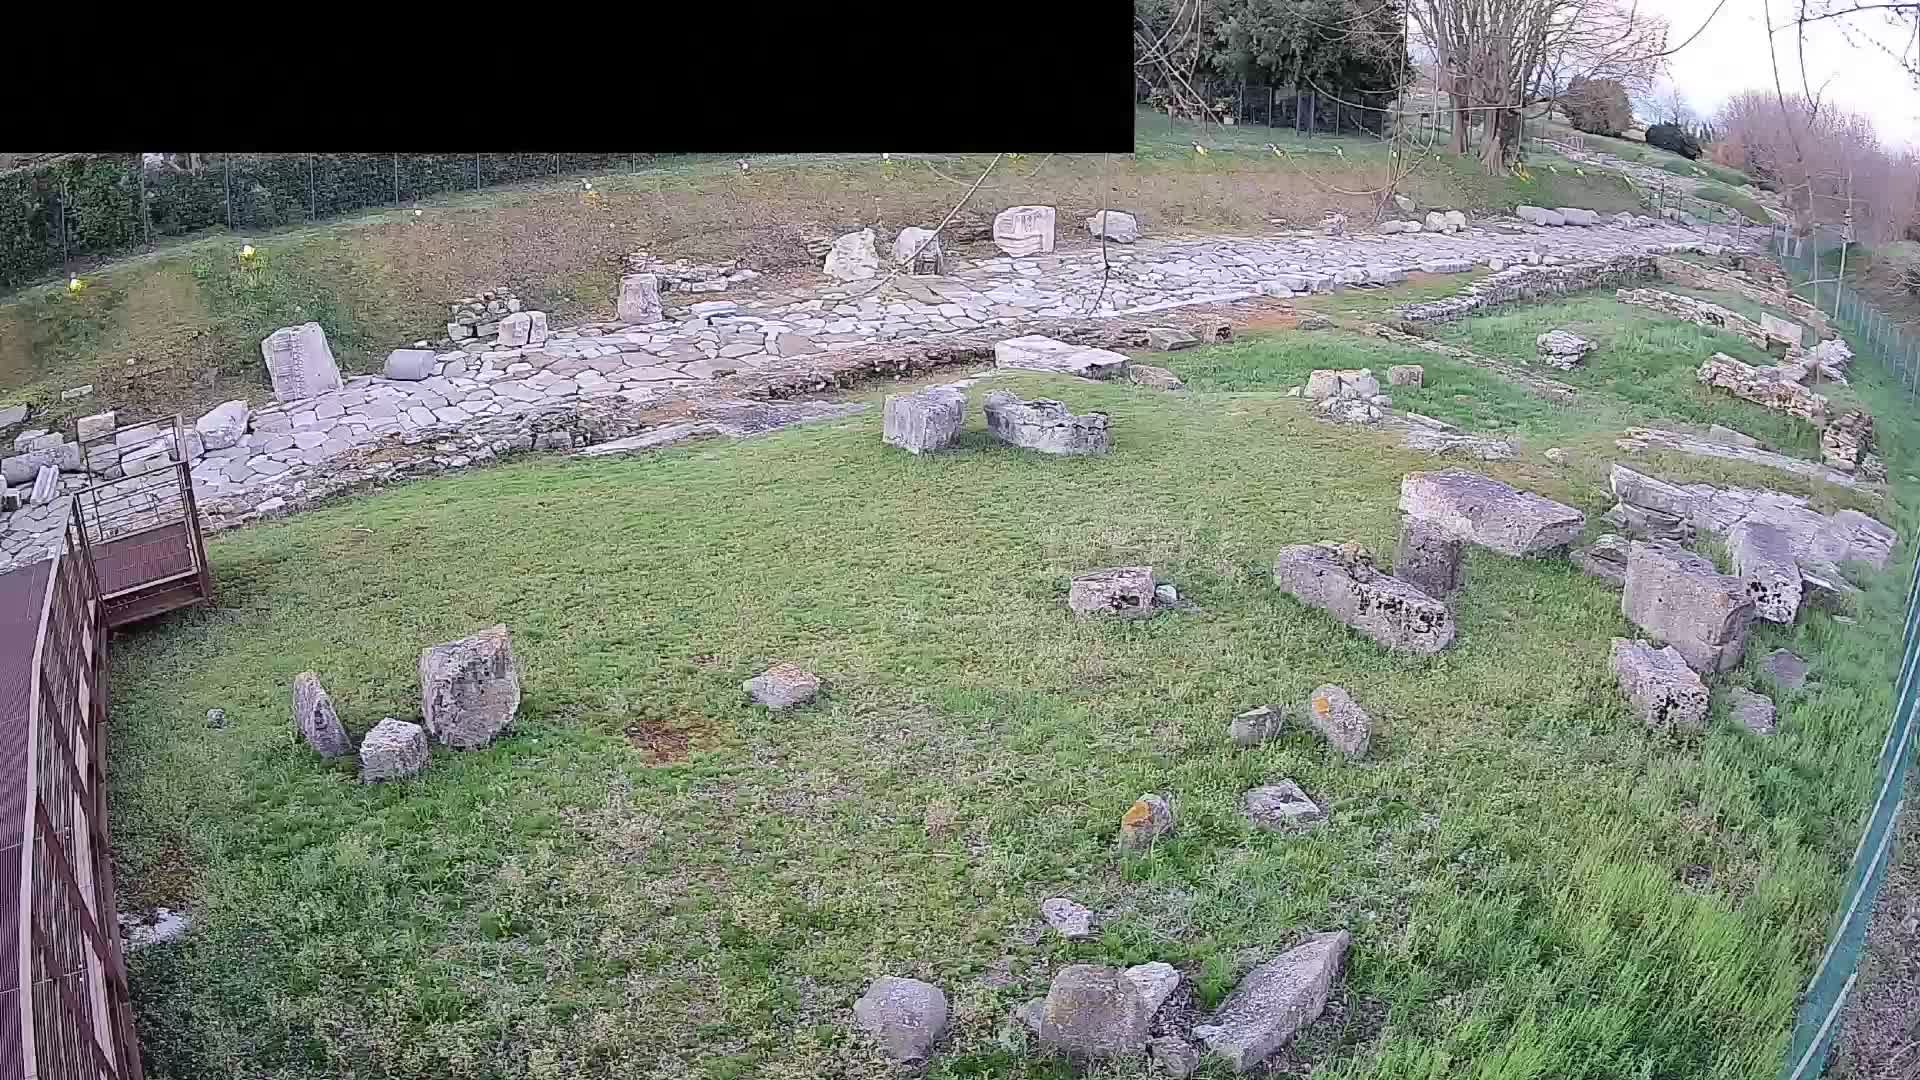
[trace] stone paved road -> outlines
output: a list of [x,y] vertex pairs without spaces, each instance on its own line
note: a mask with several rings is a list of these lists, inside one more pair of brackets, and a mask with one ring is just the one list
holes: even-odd
[[[695,315],[688,311],[648,325],[590,324],[555,331],[538,347],[504,350],[477,343],[441,355],[432,377],[414,383],[361,375],[336,392],[259,410],[241,445],[207,452],[191,470],[202,511],[226,518],[279,507],[330,461],[393,435],[430,437],[571,402],[614,397],[645,406],[743,375],[810,363],[836,351],[877,344],[925,343],[989,332],[1013,336],[1033,321],[1137,315],[1184,306],[1398,280],[1407,272],[1462,272],[1495,259],[1509,263],[1577,261],[1699,245],[1702,233],[1641,218],[1633,225],[1545,228],[1506,219],[1459,233],[1330,236],[1297,232],[1255,237],[1176,235],[1101,249],[1084,241],[1040,257],[955,260],[946,276],[842,284],[819,278],[813,286],[692,294],[693,302],[731,301],[731,313]],[[0,536],[0,567],[45,557],[64,518],[64,501],[16,511]]]

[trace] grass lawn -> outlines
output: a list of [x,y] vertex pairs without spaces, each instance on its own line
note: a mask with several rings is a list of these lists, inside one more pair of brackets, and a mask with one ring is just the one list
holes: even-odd
[[1771,224],[1772,218],[1753,198],[1722,184],[1706,184],[1697,189],[1693,193],[1696,198],[1725,206],[1737,211],[1751,223],[1763,225]]
[[[124,905],[190,908],[195,931],[130,962],[153,1077],[841,1077],[894,1075],[847,1031],[852,999],[877,974],[913,974],[947,989],[954,1028],[929,1070],[934,1077],[1068,1077],[1069,1069],[1014,1048],[1006,1016],[1068,962],[1174,962],[1216,1003],[1248,965],[1313,930],[1351,929],[1352,965],[1309,1046],[1329,1078],[1772,1077],[1799,992],[1822,947],[1887,712],[1902,590],[1895,574],[1873,584],[1857,627],[1809,611],[1793,629],[1761,625],[1730,685],[1757,685],[1756,658],[1784,643],[1812,657],[1819,682],[1781,700],[1781,734],[1763,741],[1717,717],[1703,737],[1649,736],[1607,674],[1608,637],[1628,633],[1617,594],[1565,563],[1472,554],[1455,648],[1428,660],[1397,658],[1274,590],[1270,562],[1281,544],[1336,538],[1391,552],[1400,477],[1434,461],[1399,450],[1387,434],[1323,425],[1282,390],[1302,366],[1375,364],[1376,344],[1338,335],[1294,334],[1177,354],[1194,388],[1179,394],[1026,376],[1006,383],[1112,413],[1116,451],[1101,459],[1046,459],[992,443],[976,411],[957,451],[916,459],[879,443],[879,415],[623,460],[531,460],[405,486],[213,540],[220,603],[121,638],[114,649],[110,784]],[[527,692],[514,732],[485,752],[438,752],[420,779],[370,788],[290,741],[292,676],[318,670],[352,732],[418,712],[417,651],[497,621],[510,625]],[[1322,682],[1344,683],[1377,720],[1373,754],[1351,764],[1299,729],[1253,751],[1226,743],[1229,717],[1261,703],[1294,704]],[[1063,603],[1072,572],[1144,562],[1181,589],[1183,607],[1141,624],[1075,621]],[[1505,416],[1526,431],[1594,434],[1658,399],[1618,395],[1659,352],[1629,330],[1602,343],[1585,401],[1562,417]],[[1254,831],[1237,813],[1242,791],[1287,776],[1332,808],[1329,821],[1293,836]],[[829,688],[817,705],[777,716],[743,703],[739,682],[781,658],[820,672]],[[1597,514],[1609,501],[1591,473],[1558,470],[1531,455],[1486,471]],[[1148,856],[1114,850],[1118,816],[1147,790],[1171,796],[1180,827]],[[1068,944],[1042,931],[1037,903],[1064,892],[1108,916],[1098,940]],[[1498,422],[1502,413],[1446,412],[1450,385],[1493,401],[1496,390],[1423,355],[1437,385],[1422,410]],[[1459,328],[1490,352],[1531,332],[1523,312]],[[1904,419],[1883,423],[1897,479],[1908,450]],[[1582,298],[1551,318],[1604,314]]]

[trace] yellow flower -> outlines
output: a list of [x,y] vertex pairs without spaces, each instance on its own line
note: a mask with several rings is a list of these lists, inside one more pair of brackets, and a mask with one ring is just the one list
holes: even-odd
[[75,294],[79,293],[86,288],[86,283],[77,276],[72,276],[67,286],[69,292]]
[[250,259],[256,256],[256,250],[250,243],[242,247],[239,253],[241,258],[246,259]]

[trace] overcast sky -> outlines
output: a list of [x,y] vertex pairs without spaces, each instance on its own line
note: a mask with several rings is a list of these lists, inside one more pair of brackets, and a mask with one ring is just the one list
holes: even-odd
[[[1870,118],[1885,146],[1920,146],[1920,91],[1899,64],[1875,43],[1896,54],[1912,48],[1911,33],[1904,37],[1872,13],[1808,26],[1805,49],[1808,78],[1816,93],[1826,84],[1826,98]],[[1670,58],[1672,80],[1698,112],[1709,116],[1728,96],[1749,88],[1773,88],[1772,62],[1769,56],[1762,0],[1728,0],[1700,37]],[[1641,0],[1642,10],[1657,10],[1670,20],[1669,42],[1675,45],[1699,28],[1713,10],[1716,0]],[[1774,38],[1784,87],[1790,95],[1801,88],[1797,36],[1790,28]],[[1772,0],[1772,16],[1776,26],[1790,19],[1796,0]]]

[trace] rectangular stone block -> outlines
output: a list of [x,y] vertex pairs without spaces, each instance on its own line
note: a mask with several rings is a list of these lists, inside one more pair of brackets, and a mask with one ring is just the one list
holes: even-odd
[[1014,206],[1000,212],[994,219],[992,234],[994,244],[1008,256],[1023,257],[1053,252],[1054,248],[1056,212],[1052,206]]
[[1630,544],[1622,603],[1624,617],[1656,639],[1673,646],[1694,670],[1704,673],[1724,672],[1738,666],[1756,610],[1742,578],[1720,574],[1712,562],[1667,539]]
[[261,341],[261,350],[276,397],[284,401],[300,400],[342,388],[343,383],[340,372],[318,322],[309,322],[300,326],[279,329]]
[[889,395],[885,400],[883,410],[883,442],[916,454],[943,449],[952,442],[964,424],[967,399],[965,391],[954,387],[936,387],[914,393]]

